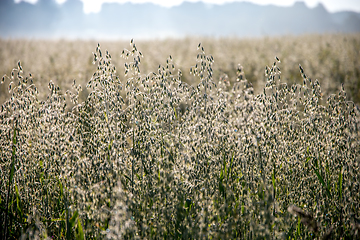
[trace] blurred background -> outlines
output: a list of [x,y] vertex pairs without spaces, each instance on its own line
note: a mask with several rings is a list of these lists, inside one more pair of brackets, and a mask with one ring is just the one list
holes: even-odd
[[0,0],[0,38],[48,38],[83,39],[149,39],[180,38],[188,36],[233,37],[254,37],[284,35],[297,35],[307,33],[348,33],[360,31],[360,1],[356,0],[309,0],[303,1],[281,0],[251,0],[245,1],[217,0],[191,1],[176,0],[172,1],[164,0],[47,0]]

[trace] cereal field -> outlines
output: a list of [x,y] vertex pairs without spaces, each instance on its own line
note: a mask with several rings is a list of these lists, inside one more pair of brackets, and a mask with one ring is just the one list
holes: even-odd
[[20,40],[0,40],[0,73],[3,77],[0,92],[0,238],[17,239],[318,239],[354,239],[360,237],[360,114],[360,34],[347,35],[313,35],[250,39],[226,38],[222,39],[194,38],[142,41],[119,42]]

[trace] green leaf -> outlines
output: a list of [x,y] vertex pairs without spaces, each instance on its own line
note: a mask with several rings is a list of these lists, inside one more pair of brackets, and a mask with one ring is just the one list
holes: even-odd
[[17,209],[20,214],[21,221],[23,221],[23,212],[21,202],[19,191],[16,183],[15,182],[16,197]]
[[222,181],[224,177],[223,170],[223,168],[221,168],[220,177],[219,176],[220,181]]
[[110,152],[113,144],[113,139],[112,139],[108,147],[108,149]]
[[55,218],[50,220],[52,221],[50,222],[61,222],[66,220],[62,218]]
[[63,199],[64,194],[63,191],[63,186],[59,178],[57,177],[58,182],[60,190],[60,199]]
[[79,217],[78,219],[77,226],[78,232],[77,236],[77,240],[84,240],[85,238],[84,232],[82,226],[80,219]]
[[173,109],[175,114],[175,118],[178,119],[177,111],[176,110],[174,106]]
[[239,170],[238,178],[237,179],[237,183],[243,176],[243,175],[241,171],[242,170]]
[[331,198],[331,194],[324,180],[317,169],[314,169],[315,173],[317,176],[319,180],[322,185],[326,190],[327,195]]
[[234,157],[234,153],[233,151],[232,155],[229,167],[227,177],[227,179],[229,179],[229,175],[231,175],[231,173]]
[[108,123],[108,118],[106,112],[104,112],[104,116],[105,116],[106,123]]
[[78,215],[78,211],[75,211],[73,215],[70,219],[69,221],[71,228],[75,226],[75,222],[79,214]]
[[301,229],[300,231],[301,223],[301,219],[302,218],[298,217],[298,222],[296,230],[296,235],[299,236],[300,236],[300,233]]
[[225,197],[225,188],[222,182],[220,180],[219,183],[219,191],[221,195]]

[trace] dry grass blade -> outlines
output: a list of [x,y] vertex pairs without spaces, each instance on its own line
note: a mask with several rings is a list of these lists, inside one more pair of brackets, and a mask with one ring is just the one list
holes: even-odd
[[288,211],[295,216],[301,217],[300,218],[302,223],[315,233],[319,232],[318,231],[318,226],[316,221],[313,216],[309,213],[294,205],[288,207]]

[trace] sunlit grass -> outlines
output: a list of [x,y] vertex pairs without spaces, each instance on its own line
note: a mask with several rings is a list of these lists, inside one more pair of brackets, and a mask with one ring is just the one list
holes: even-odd
[[197,79],[192,85],[183,81],[184,71],[177,68],[175,55],[169,56],[153,70],[143,73],[141,66],[147,57],[131,39],[130,48],[120,52],[125,61],[124,73],[120,74],[112,60],[110,53],[97,45],[91,60],[96,65],[86,87],[88,94],[82,95],[83,87],[73,80],[71,90],[64,91],[52,81],[47,84],[48,92],[41,98],[33,76],[25,76],[21,62],[4,78],[10,95],[2,106],[0,117],[1,155],[0,189],[1,227],[2,238],[79,239],[107,238],[116,239],[151,238],[182,239],[312,239],[316,237],[359,238],[360,181],[359,160],[359,108],[349,99],[340,83],[338,93],[325,97],[320,87],[320,80],[312,79],[305,66],[293,66],[303,81],[289,85],[283,78],[282,64],[286,61],[275,56],[265,69],[265,84],[257,94],[247,79],[242,65],[235,66],[235,76],[224,75],[213,77],[217,59],[206,52],[203,44],[199,44],[186,76]]

